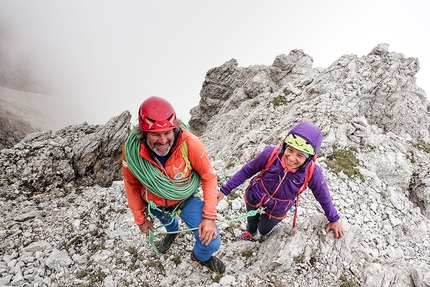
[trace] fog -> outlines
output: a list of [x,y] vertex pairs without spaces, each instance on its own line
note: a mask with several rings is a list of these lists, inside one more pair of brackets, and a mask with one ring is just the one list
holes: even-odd
[[366,55],[380,43],[389,43],[389,50],[419,59],[421,69],[417,75],[417,82],[428,94],[430,90],[429,76],[430,72],[430,38],[427,30],[430,25],[430,2],[423,0],[400,1],[396,0],[371,1],[367,0],[296,1],[276,0],[266,2],[250,0],[230,1],[225,0],[211,1],[192,0],[178,1],[143,1],[23,0],[0,0],[0,38],[4,49],[11,57],[22,57],[33,72],[46,84],[51,94],[56,96],[64,106],[58,111],[58,116],[70,118],[71,124],[86,121],[92,124],[102,124],[125,110],[129,110],[134,117],[141,102],[152,94],[167,98],[175,108],[179,118],[188,122],[190,109],[199,104],[199,93],[207,71],[233,58],[237,59],[240,66],[259,65],[270,65],[278,54],[287,54],[294,49],[301,49],[314,58],[314,67],[327,67],[344,54]]

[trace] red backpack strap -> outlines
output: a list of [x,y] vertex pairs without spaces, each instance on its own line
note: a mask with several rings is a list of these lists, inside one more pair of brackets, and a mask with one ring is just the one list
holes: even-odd
[[[271,153],[265,166],[260,172],[251,179],[249,184],[247,188],[248,189],[252,186],[259,180],[261,179],[261,177],[268,169],[273,163],[275,160],[281,149],[281,146],[276,146]],[[253,180],[256,179],[258,180]]]
[[268,170],[268,168],[272,165],[276,158],[279,153],[281,147],[279,146],[278,146],[274,148],[270,156],[269,157],[266,165],[262,171],[260,171],[260,175],[261,175]]
[[312,177],[315,167],[316,156],[315,155],[312,159],[312,160],[307,166],[305,172],[305,180],[303,184],[299,189],[297,192],[295,204],[295,209],[293,219],[293,229],[296,225],[297,213],[299,199],[299,195],[305,191],[308,185],[308,184]]

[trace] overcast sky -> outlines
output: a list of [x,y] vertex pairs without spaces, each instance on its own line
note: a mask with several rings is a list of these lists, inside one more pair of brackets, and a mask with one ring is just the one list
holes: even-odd
[[4,32],[6,44],[16,53],[30,58],[35,72],[52,86],[55,96],[74,102],[67,107],[72,115],[71,125],[86,121],[92,124],[101,124],[128,109],[134,117],[141,102],[152,94],[164,97],[173,104],[179,117],[187,121],[190,117],[189,110],[199,103],[199,93],[207,71],[233,58],[243,67],[251,65],[271,65],[277,55],[287,54],[294,49],[301,49],[314,59],[314,67],[327,67],[344,54],[354,54],[360,57],[366,55],[380,43],[389,43],[389,50],[419,59],[421,69],[416,76],[418,85],[430,94],[430,32],[430,1],[426,0],[324,0],[275,0],[265,1],[243,0],[219,0],[215,1],[193,0],[150,1],[76,0],[0,0],[0,28]]

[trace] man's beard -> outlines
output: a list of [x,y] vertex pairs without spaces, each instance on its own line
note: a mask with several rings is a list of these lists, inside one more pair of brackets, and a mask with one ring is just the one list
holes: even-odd
[[[152,145],[148,144],[149,147],[156,155],[161,156],[166,156],[169,152],[172,146],[172,142],[170,141],[168,141],[166,145],[160,145],[154,144]],[[158,145],[158,150],[157,148]]]

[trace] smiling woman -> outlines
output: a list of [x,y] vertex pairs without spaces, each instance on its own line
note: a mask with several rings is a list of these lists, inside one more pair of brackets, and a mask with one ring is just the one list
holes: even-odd
[[294,170],[298,168],[304,164],[309,155],[296,149],[291,146],[287,146],[283,154],[282,159],[283,157],[283,162],[282,162],[285,166],[285,168],[287,168],[291,170]]
[[[328,223],[325,229],[326,232],[333,231],[335,240],[344,236],[344,230],[339,220],[340,218],[333,204],[322,170],[314,161],[316,155],[322,143],[322,131],[316,126],[309,122],[301,122],[291,129],[280,146],[266,146],[257,156],[247,163],[229,179],[226,183],[222,185],[218,194],[218,200],[231,193],[233,189],[243,184],[246,180],[251,179],[244,196],[247,211],[263,209],[264,213],[248,217],[246,228],[238,238],[238,240],[252,240],[258,232],[262,235],[266,235],[286,217],[289,210],[296,209],[300,193],[309,186],[325,213]],[[293,219],[293,228],[296,223]]]

